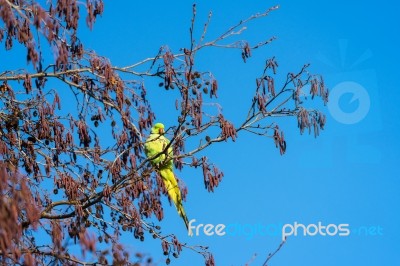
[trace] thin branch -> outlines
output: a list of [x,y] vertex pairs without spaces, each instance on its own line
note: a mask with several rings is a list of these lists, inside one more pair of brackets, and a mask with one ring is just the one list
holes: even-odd
[[286,242],[286,238],[285,240],[283,240],[274,252],[268,254],[268,255],[264,263],[263,262],[263,266],[268,266],[268,262],[278,253]]

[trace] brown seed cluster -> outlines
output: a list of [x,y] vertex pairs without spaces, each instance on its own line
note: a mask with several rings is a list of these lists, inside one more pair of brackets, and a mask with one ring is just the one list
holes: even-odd
[[173,54],[171,52],[167,51],[163,56],[165,72],[164,75],[164,85],[166,89],[170,89],[169,88],[173,89],[174,87],[173,82],[175,74],[176,76],[175,70],[173,66],[174,58]]
[[243,47],[242,51],[242,55],[241,53],[243,61],[246,63],[247,58],[251,57],[251,49],[248,42],[246,42]]
[[222,180],[222,179],[224,175],[217,167],[209,164],[208,161],[207,157],[202,157],[201,159],[205,188],[210,192],[214,192],[215,187],[217,187]]
[[286,151],[286,142],[284,138],[284,134],[283,131],[280,131],[278,126],[276,126],[274,130],[274,134],[273,136],[274,142],[277,148],[279,148],[280,154],[283,155]]
[[237,133],[235,128],[234,125],[225,119],[221,113],[218,118],[219,119],[219,123],[222,130],[221,135],[222,139],[227,140],[228,138],[232,138],[233,141],[235,141],[237,137]]
[[[49,44],[54,46],[58,51],[56,62],[59,69],[66,69],[69,67],[68,62],[69,55],[78,58],[82,58],[83,49],[76,36],[78,28],[79,12],[78,0],[65,0],[57,1],[54,5],[51,2],[47,11],[41,6],[33,1],[22,0],[18,1],[12,1],[0,0],[0,18],[4,23],[4,28],[0,28],[0,43],[5,37],[6,49],[11,49],[13,46],[13,41],[16,40],[27,48],[27,61],[32,63],[36,68],[40,62],[40,53],[33,34],[37,30],[45,37]],[[103,14],[103,0],[87,0],[86,5],[88,14],[86,21],[89,27],[92,28],[97,16]],[[60,40],[60,36],[69,36],[69,39]]]
[[326,123],[326,117],[323,113],[315,111],[311,112],[309,112],[305,109],[301,109],[298,113],[297,118],[298,122],[298,126],[300,129],[301,135],[305,131],[303,130],[308,129],[309,133],[314,132],[314,136],[316,137],[319,135],[319,131],[320,129],[324,129],[324,127]]
[[215,262],[214,257],[212,254],[209,254],[206,258],[206,260],[205,265],[208,266],[215,266]]
[[[40,215],[40,211],[38,207],[35,203],[34,197],[25,179],[16,172],[9,173],[10,163],[2,161],[0,161],[0,261],[3,265],[9,258],[13,261],[19,261],[23,254],[22,249],[27,248],[27,244],[22,236],[27,223],[34,227],[32,228],[37,228]],[[30,258],[25,259],[27,265],[34,265],[33,261]]]
[[318,80],[315,76],[315,78],[311,79],[310,83],[311,83],[310,93],[312,97],[313,100],[315,96],[320,96],[323,100],[323,101],[325,105],[328,101],[329,92],[326,90],[324,81],[323,80],[320,76]]

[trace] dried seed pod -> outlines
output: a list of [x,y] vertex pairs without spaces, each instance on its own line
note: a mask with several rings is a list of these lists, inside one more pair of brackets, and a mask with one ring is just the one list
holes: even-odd
[[213,80],[212,84],[211,85],[210,97],[211,99],[213,95],[214,96],[217,98],[218,83],[217,80]]
[[3,94],[4,93],[9,90],[9,87],[5,81],[1,86],[0,84],[0,90]]

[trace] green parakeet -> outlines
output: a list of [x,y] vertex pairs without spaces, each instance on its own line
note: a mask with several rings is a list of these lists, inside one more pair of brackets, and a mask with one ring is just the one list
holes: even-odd
[[157,157],[151,159],[151,163],[155,166],[163,180],[165,187],[179,214],[184,221],[189,235],[193,235],[189,227],[189,222],[183,207],[182,202],[181,192],[177,181],[173,172],[173,159],[172,161],[173,152],[172,145],[168,148],[167,152],[160,154],[166,147],[170,142],[164,135],[164,125],[161,123],[157,123],[151,128],[151,133],[144,145],[145,149],[145,153],[148,158]]

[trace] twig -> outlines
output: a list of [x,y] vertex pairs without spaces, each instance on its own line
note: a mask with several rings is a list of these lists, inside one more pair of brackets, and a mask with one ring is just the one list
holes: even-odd
[[266,257],[266,261],[263,264],[263,266],[268,266],[268,262],[272,259],[273,256],[277,254],[286,242],[286,238],[285,240],[282,240],[282,241],[278,247],[273,253],[269,253],[267,259]]

